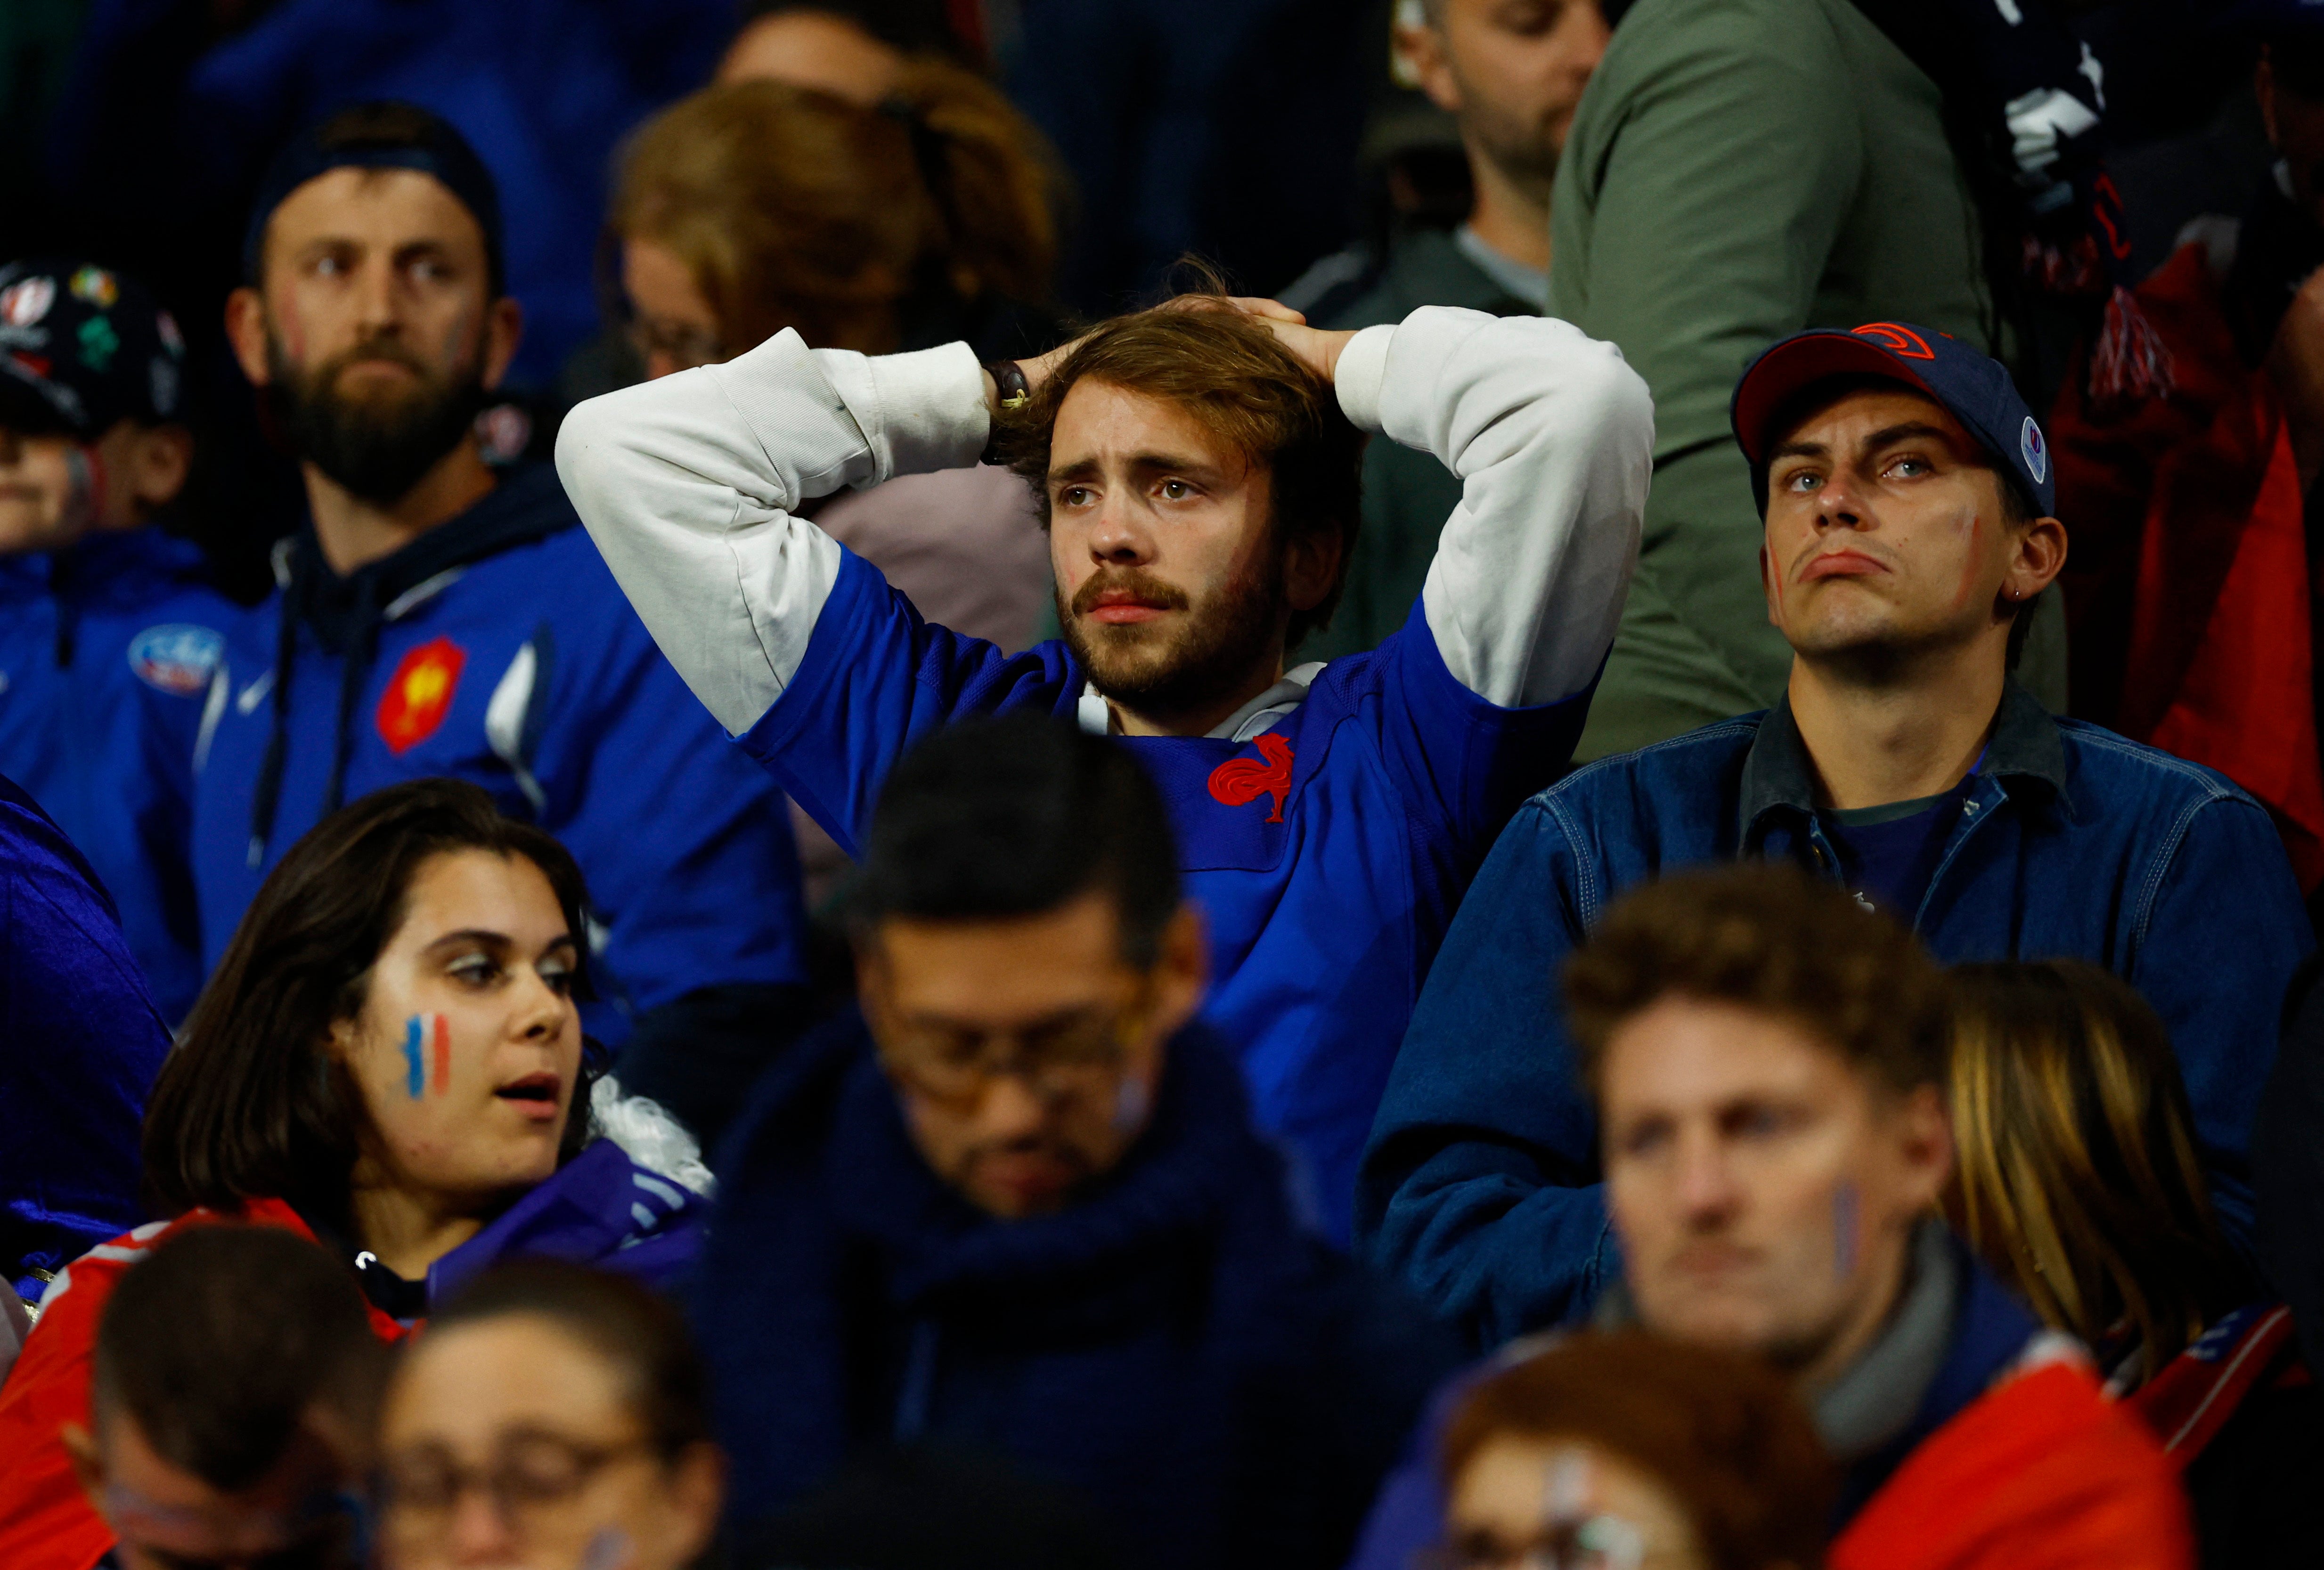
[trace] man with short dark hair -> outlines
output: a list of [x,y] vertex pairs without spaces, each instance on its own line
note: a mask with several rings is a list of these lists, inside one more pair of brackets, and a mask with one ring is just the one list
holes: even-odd
[[[1514,802],[1551,778],[1568,754],[1618,614],[1647,476],[1652,416],[1641,384],[1613,352],[1560,324],[1433,307],[1358,334],[1318,332],[1275,303],[1200,297],[1115,320],[1038,361],[981,369],[965,345],[881,357],[808,348],[789,330],[737,358],[591,400],[570,414],[558,439],[558,468],[614,574],[701,700],[844,849],[861,845],[880,781],[914,736],[966,714],[1028,708],[1116,733],[1159,778],[1221,965],[1205,1011],[1240,1051],[1259,1122],[1305,1159],[1326,1232],[1346,1238],[1355,1163],[1405,1018],[1471,868]],[[806,516],[816,496],[974,461],[998,432],[996,449],[1035,485],[1047,522],[1062,638],[1014,657],[936,626]],[[1359,505],[1358,463],[1365,429],[1427,449],[1463,479],[1419,604],[1379,651],[1320,665],[1290,663],[1296,636],[1327,621],[1342,588]]]
[[1044,716],[966,720],[921,741],[888,778],[848,906],[862,1008],[812,1036],[763,1081],[729,1143],[720,1177],[722,1210],[696,1300],[740,1509],[777,1512],[869,1445],[917,1441],[991,1451],[1088,1496],[1150,1565],[1336,1566],[1450,1346],[1401,1292],[1309,1235],[1296,1213],[1281,1157],[1255,1130],[1228,1046],[1195,1018],[1209,965],[1201,918],[1185,899],[1163,798],[1128,749]]
[[[366,1562],[360,1501],[387,1353],[353,1278],[320,1248],[281,1229],[226,1224],[198,1226],[163,1242],[122,1275],[99,1319],[86,1422],[68,1416],[62,1431],[81,1485],[113,1542],[99,1565],[112,1570],[251,1570],[291,1562],[318,1570],[357,1570]],[[76,1560],[72,1545],[50,1540],[11,1565],[87,1565],[101,1541]]]
[[214,688],[198,749],[193,860],[207,960],[213,965],[267,871],[300,834],[345,801],[392,782],[432,775],[469,780],[563,841],[587,870],[595,905],[590,938],[600,1000],[584,1010],[590,1033],[616,1048],[624,1087],[663,1101],[707,1139],[803,1010],[806,974],[798,864],[779,793],[701,715],[607,574],[546,466],[498,473],[484,461],[475,419],[517,349],[522,313],[506,291],[498,200],[491,177],[456,130],[409,104],[351,107],[290,142],[267,174],[245,239],[246,284],[228,300],[228,328],[242,366],[300,455],[311,521],[277,550],[278,591],[238,633]]
[[1560,965],[1622,891],[1690,864],[1744,857],[1794,861],[1907,924],[1946,962],[2067,955],[2106,965],[2140,988],[2172,1030],[2221,1221],[2248,1246],[2252,1212],[2245,1150],[2286,982],[2311,943],[2299,895],[2265,811],[2223,778],[2085,724],[2050,717],[2007,674],[2026,605],[2055,576],[2066,552],[2043,435],[1999,365],[1939,333],[1904,323],[1783,339],[1755,360],[1734,392],[1731,420],[1764,513],[1762,574],[1767,614],[1794,651],[1787,695],[1779,706],[1580,770],[1522,808],[1471,889],[1416,1011],[1370,1143],[1358,1206],[1367,1248],[1484,1345],[1581,1312],[1618,1270],[1599,1187],[1598,1128],[1572,1076],[1572,1028],[1553,986]]
[[[1455,229],[1416,225],[1390,236],[1384,247],[1368,244],[1323,258],[1283,292],[1285,300],[1323,327],[1346,329],[1398,321],[1421,305],[1457,306],[1504,315],[1544,313],[1548,302],[1551,192],[1567,129],[1609,34],[1599,0],[1410,0],[1397,8],[1390,46],[1432,103],[1454,118],[1471,176],[1471,208]],[[1429,570],[1441,522],[1461,498],[1461,479],[1425,453],[1392,442],[1378,442],[1366,450],[1363,516],[1343,603],[1312,652],[1323,658],[1370,649],[1401,625]]]
[[88,860],[118,908],[125,937],[167,1021],[183,1020],[201,984],[198,920],[186,853],[193,744],[226,632],[244,614],[211,586],[201,550],[163,529],[192,467],[194,440],[186,421],[184,343],[173,319],[138,281],[81,257],[46,255],[0,267],[0,772],[37,799]]

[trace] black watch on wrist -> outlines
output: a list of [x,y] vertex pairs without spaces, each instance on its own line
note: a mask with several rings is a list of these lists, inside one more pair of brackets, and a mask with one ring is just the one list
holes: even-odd
[[[1013,360],[994,362],[983,367],[993,379],[998,392],[997,404],[1000,409],[1011,411],[1024,407],[1030,400],[1029,383],[1019,365]],[[980,459],[981,463],[991,464],[996,461],[995,447],[999,429],[997,422]]]

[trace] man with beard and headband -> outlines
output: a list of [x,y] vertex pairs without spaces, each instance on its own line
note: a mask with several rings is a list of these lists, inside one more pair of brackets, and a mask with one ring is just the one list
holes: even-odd
[[[1361,245],[1323,259],[1284,291],[1283,300],[1322,327],[1347,329],[1397,321],[1421,304],[1462,306],[1504,315],[1545,313],[1548,305],[1551,193],[1567,126],[1609,37],[1599,0],[1406,0],[1397,8],[1391,47],[1433,103],[1455,119],[1474,190],[1470,212],[1456,230],[1416,224],[1391,236],[1384,247]],[[1436,531],[1461,494],[1461,480],[1426,453],[1385,441],[1370,445],[1365,456],[1362,528],[1343,599],[1314,651],[1326,656],[1370,649],[1400,625],[1434,559]]]
[[1474,881],[1413,1013],[1365,1157],[1357,1207],[1366,1249],[1484,1348],[1582,1313],[1621,1268],[1600,1173],[1599,1131],[1572,1069],[1573,1047],[1555,978],[1608,905],[1628,890],[1692,864],[1743,859],[1794,862],[1908,926],[1946,963],[2067,956],[2102,965],[2140,990],[2167,1024],[2191,1102],[2210,1196],[2229,1238],[2248,1251],[2255,1218],[2247,1149],[2288,984],[2313,943],[2299,891],[2266,811],[2224,777],[2088,724],[2050,716],[2013,675],[2038,600],[2067,555],[2046,439],[2001,365],[1936,330],[1895,321],[1795,334],[1763,349],[1734,388],[1729,416],[1761,517],[1764,613],[1794,652],[1786,694],[1775,706],[1577,770],[1518,809]]
[[498,474],[482,458],[474,420],[517,349],[521,312],[504,291],[498,205],[489,174],[450,125],[409,105],[350,107],[291,142],[267,172],[247,235],[246,283],[228,300],[227,328],[239,361],[301,463],[311,521],[276,549],[278,588],[230,643],[197,742],[193,859],[206,958],[213,964],[266,872],[300,834],[345,801],[392,782],[430,775],[468,780],[559,838],[586,870],[595,899],[590,1032],[614,1046],[624,1088],[662,1100],[707,1138],[804,1010],[805,964],[798,864],[780,794],[695,705],[620,593],[546,466]]
[[882,785],[859,873],[843,898],[861,1004],[805,1038],[762,1082],[721,1157],[721,1214],[694,1295],[744,1564],[780,1564],[781,1514],[844,1466],[890,1444],[986,1453],[1081,1495],[1140,1565],[1333,1570],[1453,1344],[1406,1295],[1305,1230],[1287,1190],[1284,1157],[1254,1127],[1230,1045],[1197,1016],[1210,958],[1202,919],[1186,900],[1166,801],[1129,747],[1035,710],[941,728],[913,746]]
[[[914,735],[964,714],[1030,708],[1120,734],[1159,780],[1218,963],[1206,1014],[1237,1048],[1260,1123],[1301,1157],[1322,1228],[1346,1240],[1355,1164],[1403,1024],[1470,873],[1514,805],[1557,774],[1578,734],[1635,559],[1654,424],[1648,396],[1616,351],[1558,322],[1434,307],[1360,332],[1320,332],[1274,302],[1200,296],[1113,320],[1038,360],[982,368],[964,344],[886,357],[809,348],[788,330],[734,360],[590,400],[568,416],[558,445],[559,472],[615,575],[696,695],[844,848],[859,845],[879,784]],[[806,513],[819,495],[976,461],[989,445],[1032,484],[1047,522],[1062,639],[1014,656],[926,623],[878,573],[816,529]],[[1302,637],[1329,623],[1356,531],[1363,431],[1425,448],[1463,478],[1434,566],[1405,626],[1374,651],[1320,665],[1290,663]]]

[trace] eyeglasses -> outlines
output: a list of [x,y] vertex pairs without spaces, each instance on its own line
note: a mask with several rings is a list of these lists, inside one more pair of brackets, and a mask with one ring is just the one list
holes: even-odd
[[1533,1544],[1516,1548],[1487,1534],[1476,1534],[1416,1556],[1415,1570],[1643,1570],[1646,1561],[1643,1537],[1637,1526],[1618,1517],[1602,1514],[1552,1526]]
[[722,339],[714,331],[636,314],[632,307],[625,329],[640,356],[650,357],[657,354],[667,356],[677,369],[687,369],[723,362],[727,356]]
[[540,1432],[525,1432],[504,1437],[491,1463],[472,1466],[458,1463],[438,1447],[425,1448],[390,1462],[380,1480],[381,1518],[386,1534],[413,1540],[438,1539],[447,1531],[462,1498],[474,1489],[484,1491],[505,1528],[520,1538],[539,1537],[552,1524],[552,1514],[583,1491],[604,1468],[625,1457],[650,1452],[652,1442],[642,1436],[611,1445],[593,1445]]
[[1151,1005],[1148,989],[1142,984],[1127,1006],[1118,1009],[1093,1008],[1008,1032],[919,1023],[895,1025],[881,1032],[881,1057],[894,1076],[929,1100],[954,1110],[969,1110],[980,1104],[994,1080],[1003,1076],[1018,1077],[1045,1105],[1109,1091],[1125,1053],[1147,1025]]

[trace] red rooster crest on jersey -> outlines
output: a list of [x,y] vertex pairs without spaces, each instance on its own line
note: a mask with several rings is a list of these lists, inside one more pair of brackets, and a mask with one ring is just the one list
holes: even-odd
[[1227,806],[1241,806],[1266,795],[1273,798],[1273,809],[1266,821],[1276,824],[1283,821],[1283,807],[1292,781],[1294,753],[1289,744],[1278,735],[1268,734],[1255,739],[1263,759],[1237,758],[1220,764],[1209,776],[1207,788],[1215,799]]

